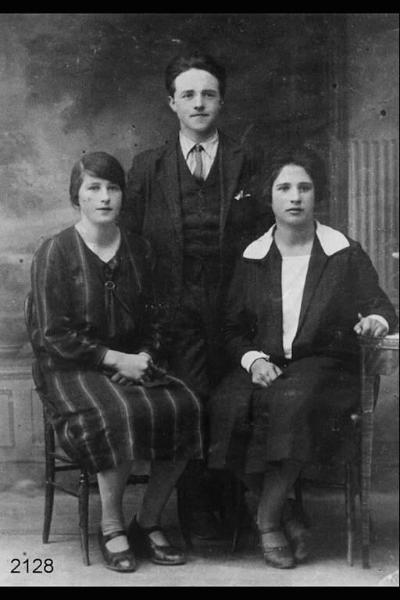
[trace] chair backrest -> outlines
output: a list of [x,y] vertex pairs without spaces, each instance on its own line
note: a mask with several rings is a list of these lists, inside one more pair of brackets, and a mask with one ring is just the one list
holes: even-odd
[[31,345],[32,345],[32,329],[33,307],[33,298],[30,290],[25,297],[24,306],[24,314],[25,324]]

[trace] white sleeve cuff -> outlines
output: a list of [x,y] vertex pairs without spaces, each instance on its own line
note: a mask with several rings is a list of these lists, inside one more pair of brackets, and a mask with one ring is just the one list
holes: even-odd
[[372,319],[373,318],[378,321],[386,327],[387,331],[389,331],[389,325],[387,321],[383,316],[374,314],[366,315]]
[[262,352],[258,351],[248,351],[242,356],[241,361],[241,365],[246,371],[250,372],[250,368],[254,361],[260,358],[264,358],[268,360],[269,360],[269,356]]

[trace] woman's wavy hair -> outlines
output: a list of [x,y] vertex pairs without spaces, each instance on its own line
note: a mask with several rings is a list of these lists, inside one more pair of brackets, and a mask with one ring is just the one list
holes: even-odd
[[108,153],[99,151],[100,152],[93,152],[83,155],[74,165],[71,172],[69,189],[70,199],[73,206],[79,206],[79,192],[85,174],[105,179],[119,186],[124,196],[125,186],[125,174],[123,168],[117,159]]
[[267,164],[261,174],[261,194],[269,206],[272,204],[272,188],[274,182],[283,168],[288,165],[295,165],[303,167],[313,182],[315,193],[315,201],[319,203],[326,198],[327,192],[327,180],[325,162],[317,151],[310,144],[294,144],[296,145],[280,146],[272,151],[267,160]]

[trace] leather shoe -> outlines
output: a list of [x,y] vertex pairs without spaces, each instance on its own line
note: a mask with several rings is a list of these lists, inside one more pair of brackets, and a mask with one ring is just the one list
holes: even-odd
[[166,537],[161,527],[157,525],[149,528],[143,528],[139,525],[135,516],[128,528],[127,534],[130,545],[135,547],[135,551],[142,556],[150,558],[151,561],[156,564],[170,566],[186,564],[186,556],[182,551],[168,543],[168,545],[157,545],[150,536],[151,532],[160,531]]
[[210,511],[193,511],[191,515],[189,525],[190,531],[193,535],[202,540],[216,540],[221,539],[222,535],[220,525],[214,513]]
[[311,535],[306,515],[299,509],[293,500],[288,500],[286,504],[282,521],[284,529],[292,547],[294,556],[297,562],[303,562],[309,557],[309,548],[308,548]]
[[293,553],[295,558],[297,562],[304,562],[308,558],[309,554],[309,550],[308,546],[310,538],[311,537],[310,532],[303,528],[299,524],[296,520],[292,520],[286,522],[284,526],[288,537],[291,543],[293,549]]
[[119,552],[113,552],[108,549],[106,545],[107,542],[119,536],[125,536],[126,532],[123,530],[118,530],[104,536],[100,527],[98,534],[98,539],[100,548],[107,568],[119,572],[132,572],[136,570],[136,562],[135,557],[131,549],[127,549]]
[[[280,529],[260,531],[260,539],[264,557],[266,563],[276,568],[286,569],[295,567],[295,559],[290,546],[282,530]],[[269,542],[266,538],[266,534],[274,534],[271,538]],[[283,542],[277,542],[280,538]]]

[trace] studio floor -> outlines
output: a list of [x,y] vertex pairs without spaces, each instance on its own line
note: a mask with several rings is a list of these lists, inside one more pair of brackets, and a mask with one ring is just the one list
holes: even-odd
[[[56,494],[53,521],[49,544],[43,545],[41,539],[43,512],[43,488],[20,485],[0,493],[0,587],[28,587],[106,587],[111,586],[156,587],[303,587],[398,586],[398,478],[392,474],[389,485],[380,487],[372,495],[371,504],[374,529],[371,550],[371,569],[363,569],[361,565],[359,541],[357,537],[354,567],[346,563],[346,544],[343,495],[337,491],[308,490],[305,495],[305,507],[312,520],[311,555],[307,563],[290,570],[280,570],[267,566],[263,561],[254,533],[244,531],[236,554],[230,553],[229,540],[214,542],[196,542],[186,565],[171,567],[158,566],[148,562],[141,562],[135,573],[121,574],[105,569],[95,536],[100,517],[98,493],[91,493],[90,508],[90,567],[82,563],[78,533],[76,499],[61,493]],[[164,524],[171,538],[176,542],[181,542],[177,524],[175,495],[170,500],[164,515]],[[143,486],[136,486],[127,490],[124,510],[128,520],[140,503]]]

